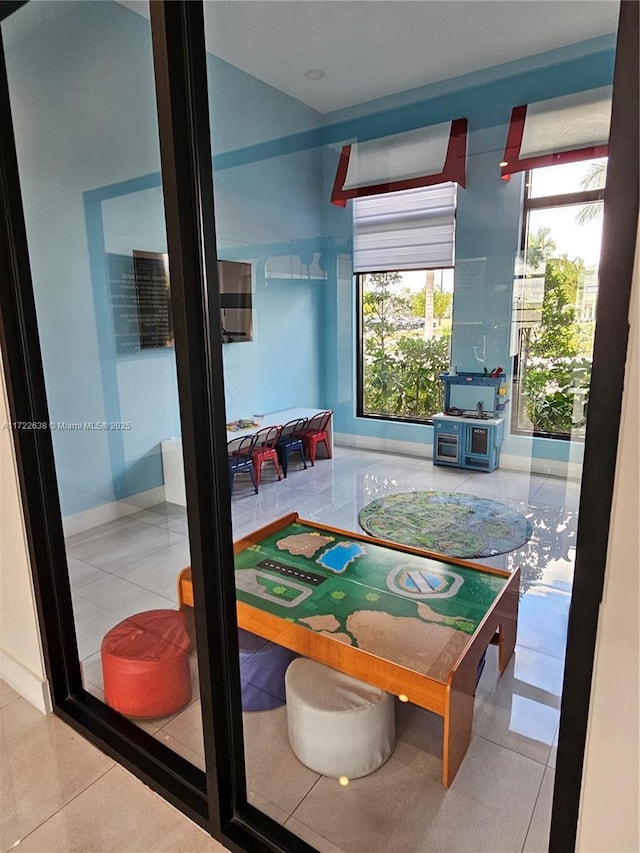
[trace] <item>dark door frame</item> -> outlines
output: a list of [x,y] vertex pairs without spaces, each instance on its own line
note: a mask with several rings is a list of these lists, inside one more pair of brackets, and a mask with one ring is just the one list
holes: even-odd
[[569,617],[550,839],[551,853],[564,853],[575,848],[600,604],[603,592],[615,474],[629,329],[629,307],[637,238],[639,198],[639,42],[639,5],[637,0],[621,0],[613,89],[613,96],[599,276],[599,292],[578,523],[575,571]]
[[[312,850],[309,846],[246,802],[234,590],[224,570],[232,558],[230,502],[226,472],[226,439],[218,303],[211,159],[202,3],[178,0],[152,3],[152,32],[180,395],[192,562],[197,605],[195,614],[203,708],[206,775],[83,690],[72,619],[72,609],[51,436],[47,430],[19,430],[13,434],[47,671],[57,714],[233,850]],[[628,313],[638,213],[638,3],[622,0],[617,50],[600,275],[601,301],[598,312],[579,524],[575,582],[570,615],[550,845],[552,851],[574,850],[599,606],[603,586],[609,524],[601,507],[611,507],[628,333]],[[0,142],[0,280],[0,336],[12,421],[49,422],[13,133],[4,55],[0,48],[0,109],[5,125]],[[0,7],[0,21],[25,3],[9,2]]]

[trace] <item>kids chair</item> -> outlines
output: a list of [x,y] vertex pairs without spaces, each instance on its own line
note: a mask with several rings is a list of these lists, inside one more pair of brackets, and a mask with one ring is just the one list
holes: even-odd
[[284,477],[287,478],[288,460],[289,453],[294,452],[299,453],[302,459],[305,471],[307,467],[304,452],[304,448],[302,438],[303,431],[308,421],[307,417],[290,421],[283,426],[280,437],[277,443],[277,452],[283,473]]
[[233,439],[227,444],[228,452],[228,461],[231,491],[233,491],[233,486],[234,478],[237,473],[249,473],[251,477],[255,493],[258,494],[258,486],[256,478],[252,456],[256,442],[257,436],[255,434]]
[[328,459],[332,457],[327,428],[333,413],[330,409],[319,413],[313,416],[308,422],[303,431],[302,436],[304,447],[313,467],[315,463],[316,451],[316,447],[318,443],[323,443],[326,449]]
[[261,471],[261,467],[264,462],[271,461],[274,465],[279,482],[281,479],[281,474],[278,462],[277,448],[277,444],[280,438],[282,430],[282,426],[276,426],[266,427],[256,432],[256,442],[252,454],[253,467],[255,472],[256,486],[259,486]]

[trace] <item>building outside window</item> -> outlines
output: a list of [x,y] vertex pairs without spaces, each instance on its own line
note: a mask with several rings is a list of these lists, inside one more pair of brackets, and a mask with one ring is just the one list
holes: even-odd
[[582,437],[586,422],[598,288],[598,273],[606,158],[535,169],[526,174],[523,225],[523,254],[514,280],[512,326],[512,353],[514,357],[513,432],[567,438]]

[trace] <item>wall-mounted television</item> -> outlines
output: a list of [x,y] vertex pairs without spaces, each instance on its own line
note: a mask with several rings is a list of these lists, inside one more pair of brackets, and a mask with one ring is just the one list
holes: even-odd
[[252,278],[251,263],[243,262],[222,260],[218,262],[218,271],[220,302],[222,334],[224,343],[230,343],[247,342],[252,340]]

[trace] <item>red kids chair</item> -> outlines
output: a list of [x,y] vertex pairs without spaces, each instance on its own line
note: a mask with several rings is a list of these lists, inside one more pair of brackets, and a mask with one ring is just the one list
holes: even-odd
[[312,466],[315,464],[316,446],[319,443],[323,443],[326,449],[328,459],[332,457],[327,427],[333,414],[332,410],[321,412],[310,418],[302,434],[303,443],[308,457]]
[[266,427],[256,432],[256,442],[252,453],[252,457],[256,480],[256,485],[259,486],[261,471],[261,467],[264,462],[271,461],[274,465],[277,474],[278,480],[281,480],[281,471],[278,463],[277,444],[280,438],[282,430],[282,426],[276,426]]

